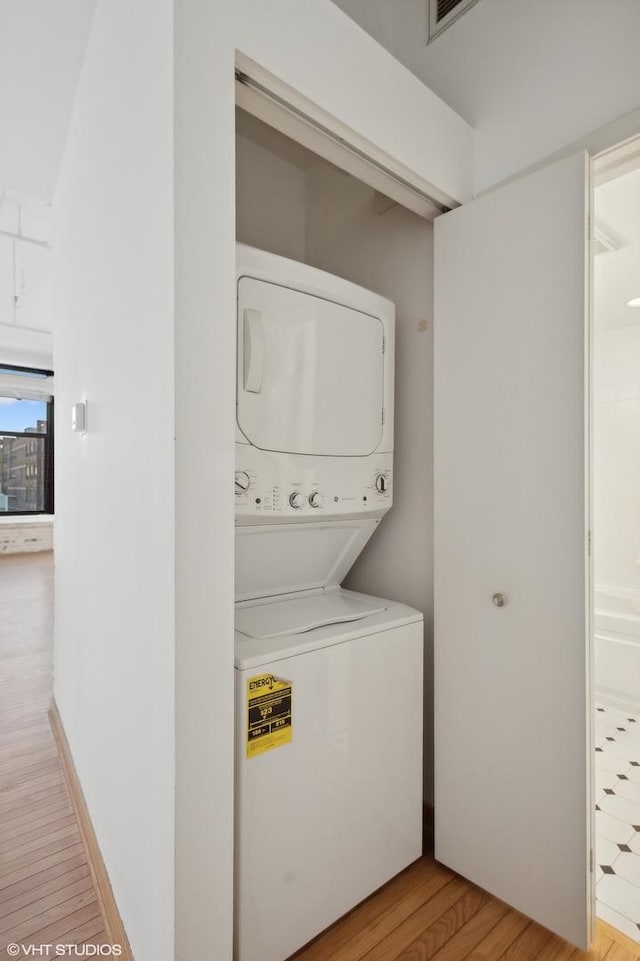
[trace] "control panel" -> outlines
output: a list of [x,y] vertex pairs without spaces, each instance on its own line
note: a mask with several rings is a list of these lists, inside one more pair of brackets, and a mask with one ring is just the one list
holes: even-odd
[[392,505],[392,453],[380,453],[364,458],[314,457],[299,455],[277,455],[243,444],[236,444],[235,493],[236,521],[250,523],[286,518],[302,518],[306,520],[330,516],[385,512]]

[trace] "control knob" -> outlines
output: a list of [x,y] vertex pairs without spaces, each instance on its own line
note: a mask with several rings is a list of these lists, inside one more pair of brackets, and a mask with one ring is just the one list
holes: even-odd
[[317,491],[313,491],[309,496],[309,503],[312,508],[319,508],[323,506],[324,500],[322,495]]
[[389,488],[389,482],[387,476],[383,474],[377,474],[375,481],[375,487],[378,492],[383,494],[387,492]]
[[303,507],[305,500],[304,496],[299,492],[292,492],[289,497],[289,503],[291,507],[295,509],[299,509]]
[[244,471],[235,471],[235,494],[240,495],[247,492],[250,486],[250,476]]

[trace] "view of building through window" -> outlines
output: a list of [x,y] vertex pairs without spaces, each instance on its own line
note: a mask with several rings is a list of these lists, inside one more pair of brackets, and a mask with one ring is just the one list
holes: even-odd
[[52,405],[43,400],[26,400],[0,396],[0,513],[40,513],[52,511],[52,469],[51,444],[52,426],[51,421]]

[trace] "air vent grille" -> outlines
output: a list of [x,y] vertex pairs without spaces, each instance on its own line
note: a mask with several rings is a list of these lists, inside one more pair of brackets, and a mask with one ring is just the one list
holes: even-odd
[[462,15],[466,11],[479,0],[428,0],[428,4],[429,8],[428,12],[429,32],[428,41],[430,42]]
[[453,10],[462,4],[463,0],[436,0],[437,6],[437,18],[439,22]]

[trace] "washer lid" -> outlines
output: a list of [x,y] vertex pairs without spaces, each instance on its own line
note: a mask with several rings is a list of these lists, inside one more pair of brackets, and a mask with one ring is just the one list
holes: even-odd
[[[277,662],[348,643],[359,638],[366,638],[389,631],[389,641],[394,642],[394,629],[422,623],[424,617],[420,612],[392,600],[360,594],[339,588],[331,591],[318,590],[307,594],[267,599],[263,601],[243,602],[236,605],[235,656],[235,668],[242,671],[260,669],[277,670],[273,665]],[[311,628],[310,624],[324,614],[325,617],[356,615],[356,620],[333,621]],[[263,635],[269,631],[295,630],[296,626],[300,633],[281,633],[267,637],[254,637],[248,631]],[[338,606],[340,599],[346,604]],[[302,632],[304,624],[309,628]],[[287,672],[282,664],[285,677]]]
[[235,546],[235,595],[237,601],[278,595],[325,587],[336,587],[342,582],[379,522],[379,518],[359,518],[351,520],[236,527]]
[[367,599],[342,591],[321,593],[237,609],[235,627],[238,632],[252,638],[261,639],[281,637],[306,633],[320,627],[357,621],[385,611],[386,607],[375,598]]

